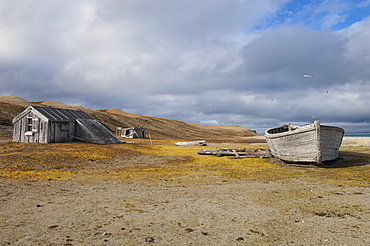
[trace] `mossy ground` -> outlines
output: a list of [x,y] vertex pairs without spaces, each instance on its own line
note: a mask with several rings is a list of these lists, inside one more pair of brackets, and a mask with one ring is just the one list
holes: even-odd
[[[336,162],[327,164],[321,167],[310,165],[294,165],[284,164],[268,158],[255,158],[231,159],[207,155],[197,155],[198,150],[206,148],[218,148],[221,144],[211,144],[211,146],[175,146],[174,141],[159,140],[152,142],[142,140],[120,145],[101,145],[81,143],[45,144],[21,143],[8,142],[0,145],[0,177],[3,182],[8,179],[47,180],[94,180],[115,179],[125,182],[141,181],[148,182],[159,180],[180,180],[184,182],[203,182],[207,177],[207,182],[236,179],[257,180],[265,180],[290,179],[302,177],[323,181],[339,185],[370,187],[370,176],[369,155],[363,153],[370,150],[364,150],[360,153],[350,152],[341,152],[342,159]],[[255,145],[230,144],[226,147],[254,149],[266,147]]]

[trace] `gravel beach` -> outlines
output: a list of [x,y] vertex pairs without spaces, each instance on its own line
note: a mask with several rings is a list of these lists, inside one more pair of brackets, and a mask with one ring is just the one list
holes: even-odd
[[[270,179],[228,178],[210,175],[193,182],[197,178],[196,173],[191,176],[175,180],[115,179],[53,180],[33,181],[1,177],[0,181],[0,245],[369,245],[370,217],[370,180],[362,180],[360,175],[370,173],[370,138],[352,137],[345,137],[341,149],[341,157],[350,160],[360,154],[362,162],[335,168],[322,168],[315,166],[299,166],[283,164],[278,164],[277,168],[298,174],[290,178]],[[359,179],[358,183],[351,183],[351,179]],[[350,178],[344,176],[351,171]],[[269,169],[263,171],[268,175]],[[142,162],[146,161],[143,156]]]

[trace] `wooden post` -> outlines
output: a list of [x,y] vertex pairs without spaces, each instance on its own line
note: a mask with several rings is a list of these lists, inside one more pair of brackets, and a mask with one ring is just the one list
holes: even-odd
[[317,153],[316,160],[317,164],[322,164],[322,158],[321,141],[320,125],[320,121],[318,120],[314,122],[316,134],[316,143]]

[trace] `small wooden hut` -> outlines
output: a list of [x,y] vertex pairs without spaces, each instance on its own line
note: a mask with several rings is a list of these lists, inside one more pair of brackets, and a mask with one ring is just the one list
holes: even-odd
[[84,112],[66,109],[54,108],[48,107],[30,106],[13,119],[13,141],[19,142],[42,143],[54,143],[80,141],[102,144],[112,144],[121,143],[121,141],[116,138],[113,133],[102,124]]
[[117,130],[117,135],[121,137],[130,138],[136,138],[145,139],[146,137],[146,129],[141,127],[134,127],[124,128],[118,127]]

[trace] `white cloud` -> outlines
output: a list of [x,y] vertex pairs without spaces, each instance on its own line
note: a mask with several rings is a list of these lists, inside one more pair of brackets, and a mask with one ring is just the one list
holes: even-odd
[[369,6],[370,6],[370,0],[364,0],[360,2],[356,5],[356,6],[360,8],[365,8]]

